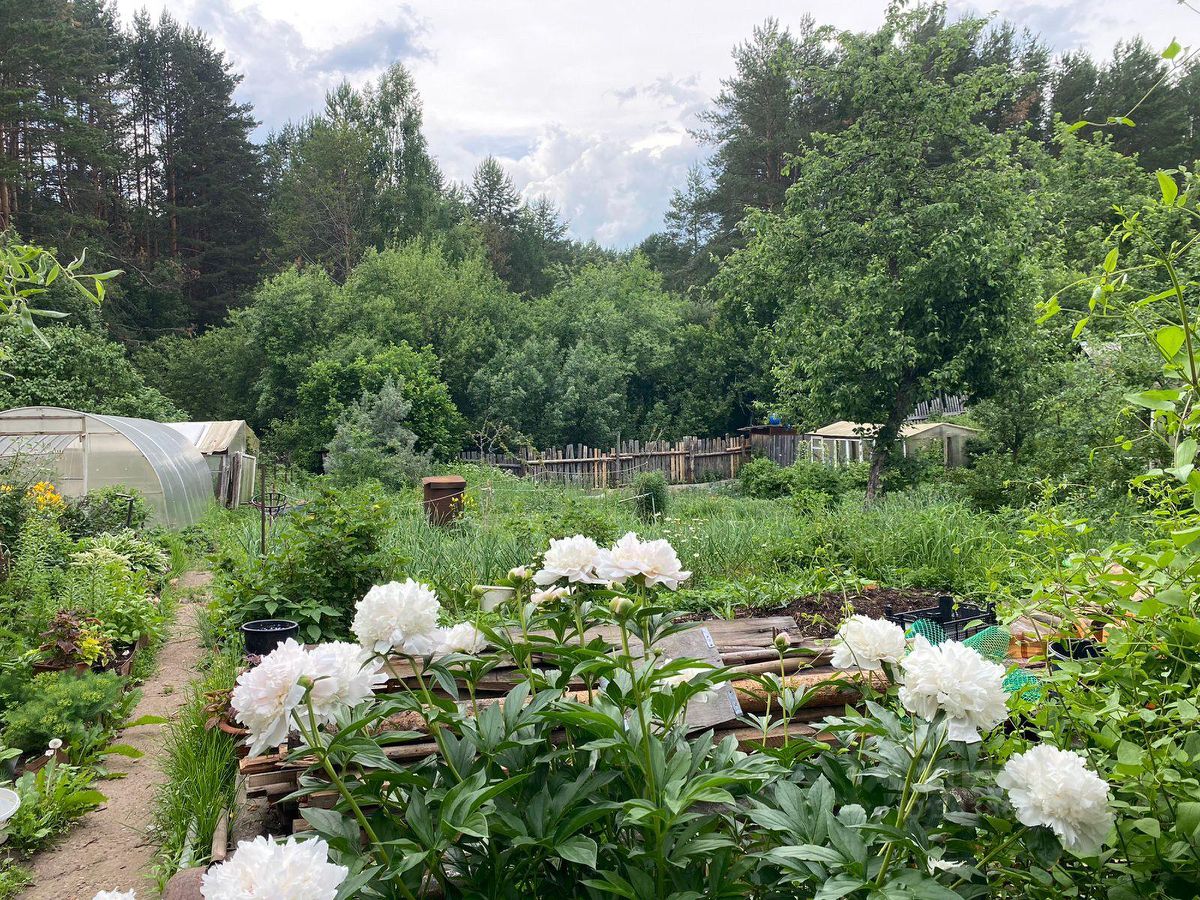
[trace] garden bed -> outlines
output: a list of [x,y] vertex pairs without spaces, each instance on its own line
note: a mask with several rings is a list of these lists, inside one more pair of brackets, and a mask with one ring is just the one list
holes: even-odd
[[[847,606],[852,607],[854,613],[874,618],[883,618],[887,610],[898,613],[937,605],[937,597],[944,595],[945,591],[920,588],[901,588],[867,587],[853,592],[831,591],[799,597],[782,607],[739,607],[734,612],[734,619],[758,619],[785,615],[791,618],[805,637],[824,639],[833,637],[840,622],[845,619]],[[709,621],[717,618],[698,614],[681,617],[681,621]]]

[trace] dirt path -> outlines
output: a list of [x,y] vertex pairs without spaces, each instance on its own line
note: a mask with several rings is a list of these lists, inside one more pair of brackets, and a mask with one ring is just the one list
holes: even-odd
[[[88,815],[59,842],[34,857],[31,863],[35,884],[21,895],[21,900],[89,900],[100,890],[136,890],[141,897],[154,893],[146,877],[156,848],[149,834],[154,792],[165,779],[157,761],[166,734],[163,726],[149,725],[125,730],[118,739],[145,753],[138,761],[114,755],[107,762],[109,770],[129,773],[127,777],[100,782],[97,786],[108,798],[106,805]],[[159,651],[157,673],[142,686],[142,696],[132,718],[151,715],[172,718],[185,699],[185,687],[194,676],[203,652],[195,628],[196,611],[204,599],[197,590],[210,581],[210,573],[188,572],[179,579],[180,600],[168,640]]]

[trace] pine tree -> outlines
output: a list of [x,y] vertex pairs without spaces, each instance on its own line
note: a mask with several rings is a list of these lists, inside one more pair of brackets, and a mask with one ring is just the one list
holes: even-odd
[[0,229],[15,228],[31,239],[77,254],[84,247],[112,250],[108,226],[119,218],[119,109],[116,102],[122,41],[114,16],[105,0],[48,0],[35,4],[14,0],[0,0],[0,157]]
[[1068,124],[1087,119],[1098,114],[1093,110],[1096,103],[1099,77],[1098,69],[1089,55],[1080,50],[1062,55],[1056,63],[1052,77],[1052,112]]
[[719,217],[722,245],[734,243],[737,224],[743,219],[747,208],[769,210],[779,208],[794,177],[786,168],[791,156],[800,152],[813,134],[829,126],[832,112],[826,98],[814,89],[810,74],[831,64],[831,54],[826,45],[828,29],[818,28],[810,17],[803,18],[796,38],[773,19],[754,29],[752,38],[734,49],[736,76],[724,81],[712,109],[700,117],[705,126],[696,136],[716,148],[712,163],[711,211]]
[[511,255],[515,236],[514,232],[520,205],[520,197],[511,178],[503,169],[495,158],[489,155],[475,169],[471,183],[467,190],[468,205],[472,216],[477,224],[488,256],[497,275],[507,280],[512,277]]
[[428,152],[423,132],[420,100],[408,71],[396,63],[363,92],[343,83],[328,93],[324,113],[298,125],[288,125],[268,140],[264,156],[279,258],[289,262],[299,260],[324,265],[340,279],[346,276],[369,246],[378,249],[444,228],[441,175]]
[[571,260],[570,244],[567,238],[568,226],[557,207],[549,198],[542,196],[519,208],[510,236],[510,250],[508,284],[514,291],[532,296],[543,296],[551,290],[560,271]]

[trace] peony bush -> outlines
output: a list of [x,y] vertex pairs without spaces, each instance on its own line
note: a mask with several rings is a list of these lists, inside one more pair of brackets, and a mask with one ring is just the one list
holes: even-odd
[[[310,762],[296,797],[334,788],[338,800],[332,808],[304,807],[312,838],[247,845],[205,880],[206,898],[283,895],[307,898],[455,896],[553,897],[812,896],[979,896],[1001,885],[1011,896],[1050,896],[1095,868],[1113,827],[1108,785],[1073,750],[1025,740],[1007,726],[1024,710],[1002,689],[1003,669],[962,644],[909,641],[897,626],[852,616],[838,632],[833,657],[845,686],[862,692],[862,708],[822,722],[820,735],[800,729],[742,750],[733,738],[689,733],[684,717],[689,702],[727,703],[727,682],[747,675],[662,653],[661,641],[683,629],[665,598],[689,577],[670,544],[626,535],[607,549],[579,536],[550,543],[540,566],[518,567],[506,579],[513,595],[499,617],[444,628],[436,592],[414,581],[372,587],[357,606],[353,630],[360,644],[283,645],[239,678],[232,704],[255,754],[292,740],[291,757]],[[743,719],[765,735],[796,718],[809,696],[788,687],[782,671],[754,676],[773,697],[767,713]],[[481,696],[480,683],[504,660],[516,665],[518,684],[504,699]],[[619,649],[587,632],[598,624],[614,627]],[[785,635],[776,644],[781,664],[792,650]],[[382,690],[390,676],[401,688]]]

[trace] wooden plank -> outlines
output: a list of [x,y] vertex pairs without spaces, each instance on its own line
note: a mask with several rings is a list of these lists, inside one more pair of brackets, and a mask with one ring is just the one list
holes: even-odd
[[[718,650],[773,647],[775,636],[780,633],[787,633],[793,646],[801,646],[798,629],[794,620],[789,616],[726,620],[705,620],[691,624],[691,628],[707,628]],[[616,625],[605,625],[587,629],[584,637],[589,640],[599,638],[613,648],[620,646],[620,631]],[[534,631],[530,635],[546,638],[554,636],[548,631]]]
[[[690,700],[683,719],[692,731],[714,728],[736,720],[741,714],[741,707],[734,692],[729,684],[725,682],[718,690],[718,698],[705,702],[697,697]],[[714,641],[707,628],[699,627],[666,637],[656,648],[671,659],[694,659],[707,663],[714,668],[722,667],[721,658]]]
[[764,743],[762,730],[750,727],[741,727],[718,733],[714,737],[719,740],[731,735],[736,738],[740,749],[748,751],[758,747],[778,747],[783,745],[785,736],[792,737],[807,737],[832,745],[836,743],[836,736],[807,724],[792,721],[786,728],[781,724],[769,730]]

